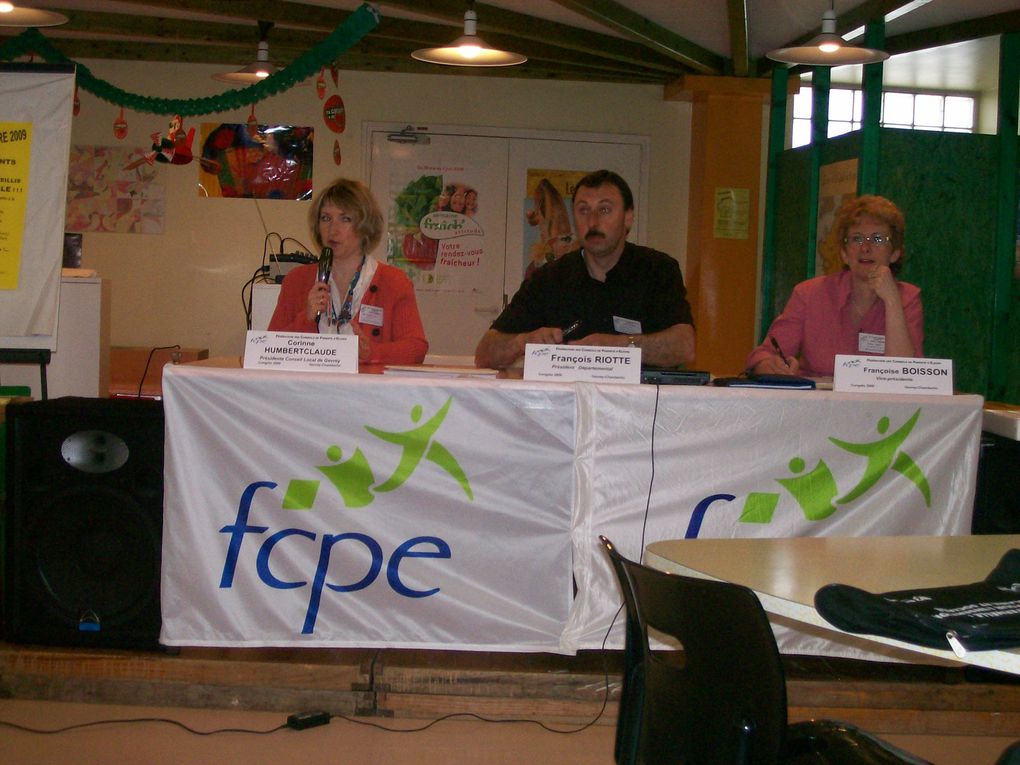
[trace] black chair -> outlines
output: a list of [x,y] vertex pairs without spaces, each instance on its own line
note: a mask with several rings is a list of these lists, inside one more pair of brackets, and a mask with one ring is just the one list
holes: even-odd
[[[739,585],[666,573],[638,564],[622,556],[605,536],[600,537],[622,588],[626,613],[625,661],[614,754],[618,765],[733,765],[854,763],[858,765],[932,765],[852,726],[827,719],[788,724],[785,676],[772,628],[754,591]],[[651,651],[648,640],[649,627],[679,640],[683,651]]]

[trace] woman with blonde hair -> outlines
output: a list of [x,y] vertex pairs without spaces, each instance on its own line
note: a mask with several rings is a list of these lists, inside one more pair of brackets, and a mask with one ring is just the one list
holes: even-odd
[[285,277],[269,329],[275,331],[352,334],[359,336],[359,362],[370,364],[413,364],[422,362],[428,349],[412,283],[400,269],[378,261],[368,254],[380,241],[383,230],[383,219],[379,206],[368,187],[359,181],[341,178],[322,191],[312,203],[310,222],[316,246],[332,249],[332,262],[328,279],[319,281],[317,264],[303,265],[291,270]]

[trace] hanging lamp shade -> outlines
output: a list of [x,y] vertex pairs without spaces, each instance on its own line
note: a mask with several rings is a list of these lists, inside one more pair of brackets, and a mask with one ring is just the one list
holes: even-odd
[[477,15],[473,7],[473,2],[469,2],[464,17],[464,34],[446,46],[420,49],[413,51],[411,57],[424,62],[445,65],[475,67],[497,67],[518,65],[527,61],[527,57],[521,54],[494,48],[483,41],[477,34]]
[[767,52],[766,56],[770,59],[783,63],[814,66],[842,66],[847,65],[877,63],[889,58],[889,54],[883,50],[848,45],[836,32],[836,15],[833,7],[823,13],[821,33],[804,45],[777,49]]
[[6,0],[0,0],[0,27],[48,27],[61,25],[68,22],[68,17],[59,13],[37,8],[18,7]]
[[272,22],[258,21],[260,36],[258,44],[255,61],[238,70],[213,75],[214,79],[235,84],[251,84],[261,81],[277,71],[277,69],[269,60],[268,32],[274,26]]

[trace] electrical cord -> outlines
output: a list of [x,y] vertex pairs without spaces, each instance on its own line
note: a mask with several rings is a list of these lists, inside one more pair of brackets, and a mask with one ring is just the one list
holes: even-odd
[[[246,330],[252,330],[253,294],[255,283],[275,283],[271,276],[271,258],[273,254],[284,255],[286,243],[292,242],[309,255],[309,258],[314,260],[314,256],[304,243],[294,237],[285,237],[276,232],[267,232],[264,239],[263,252],[260,266],[242,286],[241,291],[241,300],[245,318]],[[274,254],[273,243],[274,237],[277,250]]]
[[170,718],[148,717],[141,718],[112,718],[75,724],[53,729],[41,729],[23,725],[0,719],[0,726],[24,732],[42,735],[51,735],[60,734],[76,730],[104,725],[121,724],[161,723],[178,727],[193,735],[206,736],[224,733],[246,733],[256,735],[267,735],[291,727],[285,723],[266,730],[259,730],[239,728],[224,728],[204,731],[193,728],[184,723]]
[[138,385],[136,396],[136,398],[141,398],[142,390],[154,353],[159,350],[179,350],[181,346],[178,343],[173,345],[158,347],[154,347],[150,349],[142,375]]

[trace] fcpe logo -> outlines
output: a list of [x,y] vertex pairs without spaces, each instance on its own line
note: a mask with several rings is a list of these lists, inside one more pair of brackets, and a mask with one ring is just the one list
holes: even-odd
[[[891,420],[885,415],[876,422],[876,430],[880,437],[867,442],[853,442],[829,436],[828,440],[838,448],[863,460],[863,470],[856,484],[846,492],[841,493],[831,467],[820,457],[809,471],[807,461],[799,455],[791,458],[787,463],[791,476],[774,478],[795,501],[808,521],[821,521],[836,512],[838,507],[852,502],[871,490],[883,476],[892,471],[914,486],[923,498],[926,508],[931,508],[931,490],[927,477],[903,446],[922,414],[919,408],[902,426],[890,432]],[[743,523],[770,523],[781,497],[779,492],[750,492],[745,499],[739,520]],[[685,537],[696,538],[708,508],[718,501],[730,502],[737,498],[733,494],[721,493],[705,497],[694,509]]]
[[[301,634],[313,634],[324,593],[345,594],[360,592],[382,579],[396,595],[414,600],[436,595],[441,587],[417,585],[405,580],[401,568],[406,562],[423,559],[450,560],[454,555],[447,541],[433,533],[412,536],[389,551],[369,533],[351,531],[332,533],[291,527],[275,530],[252,520],[254,498],[260,490],[272,491],[278,485],[272,481],[252,481],[241,495],[234,521],[218,530],[228,538],[219,588],[232,589],[246,537],[258,538],[253,567],[259,583],[276,591],[306,590],[307,601]],[[436,437],[453,402],[451,396],[435,414],[423,421],[423,408],[415,404],[408,415],[415,426],[403,431],[388,431],[365,425],[366,432],[400,451],[397,466],[390,475],[378,483],[370,462],[359,447],[347,457],[337,444],[325,448],[329,464],[316,466],[349,509],[371,505],[377,494],[394,491],[406,483],[424,461],[440,467],[461,489],[470,502],[474,500],[470,482],[456,458]],[[306,559],[315,567],[311,578],[286,578],[274,569],[274,553],[284,547],[310,553]],[[285,493],[281,509],[311,510],[322,480],[291,479]],[[360,570],[330,573],[330,563],[334,556],[359,562]]]
[[[400,459],[393,473],[383,481],[376,483],[375,473],[363,451],[359,447],[347,458],[339,445],[330,445],[324,452],[331,464],[315,466],[338,492],[346,508],[365,507],[373,502],[376,494],[394,491],[404,484],[424,460],[433,463],[445,472],[460,486],[468,500],[473,501],[473,492],[468,478],[456,458],[436,437],[437,432],[445,419],[452,401],[452,396],[431,418],[420,424],[423,414],[422,405],[415,405],[410,412],[410,421],[418,425],[404,431],[392,432],[365,425],[365,430],[377,438],[401,450]],[[282,509],[307,510],[312,508],[321,484],[320,480],[291,479],[282,503]]]

